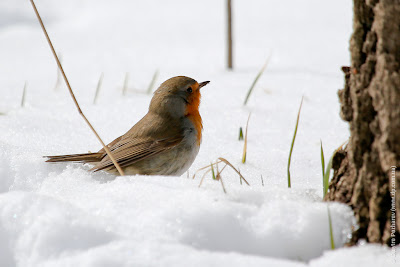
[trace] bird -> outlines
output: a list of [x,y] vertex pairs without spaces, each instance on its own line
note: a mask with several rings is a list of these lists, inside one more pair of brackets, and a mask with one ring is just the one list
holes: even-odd
[[[195,160],[201,144],[203,127],[199,109],[201,97],[201,88],[207,85],[210,81],[198,82],[191,78],[183,76],[175,76],[162,83],[154,93],[149,106],[148,113],[128,131],[107,145],[112,154],[126,175],[148,175],[179,176],[186,172]],[[104,171],[118,176],[118,172],[104,148],[95,153],[91,153],[51,156],[46,156],[46,162],[76,162],[94,164],[90,171]]]

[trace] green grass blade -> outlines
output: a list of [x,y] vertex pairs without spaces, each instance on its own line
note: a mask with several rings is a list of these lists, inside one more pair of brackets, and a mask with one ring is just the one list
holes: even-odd
[[320,140],[321,148],[321,162],[322,172],[323,188],[323,193],[324,195],[326,185],[325,184],[325,178],[324,180],[325,172],[325,162],[323,149],[322,140]]
[[243,150],[242,163],[244,164],[246,162],[247,152],[247,144],[248,130],[248,126],[251,114],[251,112],[248,117],[247,123],[246,124],[246,128],[244,138],[244,146]]
[[271,55],[269,55],[266,61],[261,69],[253,81],[253,82],[248,91],[243,105],[246,105],[249,99],[251,94],[252,94],[254,88],[257,83],[257,82],[262,75],[266,68],[270,60]]
[[323,179],[323,196],[324,198],[328,190],[329,184],[329,179],[332,166],[332,160],[336,152],[336,150],[331,157],[326,168]]
[[239,136],[238,140],[241,141],[239,140],[243,140],[243,132],[242,127],[240,127],[239,132]]
[[328,203],[327,209],[328,213],[329,227],[330,243],[332,251],[333,250],[335,249],[335,246],[333,234],[333,230],[331,216],[329,206],[329,205]]
[[213,180],[216,180],[216,177],[214,169],[213,163],[210,164],[211,168],[212,176]]
[[290,169],[291,159],[292,153],[295,141],[295,139],[297,134],[298,126],[300,115],[301,110],[302,106],[303,100],[304,97],[302,97],[298,113],[296,123],[294,134],[291,145],[289,155],[287,169],[288,182],[288,186],[290,189],[291,185]]

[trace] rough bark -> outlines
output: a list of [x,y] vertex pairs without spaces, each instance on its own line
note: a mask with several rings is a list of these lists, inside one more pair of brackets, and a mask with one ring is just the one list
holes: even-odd
[[[392,245],[393,240],[397,245],[400,241],[400,189],[400,126],[400,0],[354,0],[354,10],[353,33],[350,41],[351,67],[344,67],[345,77],[345,88],[338,93],[341,105],[341,118],[350,123],[350,136],[348,144],[345,149],[338,152],[334,158],[333,163],[334,175],[329,187],[329,192],[324,199],[346,203],[353,208],[359,227],[354,231],[351,243],[355,243],[360,239],[365,239],[369,242],[377,242]],[[397,193],[393,199],[393,189],[397,189]],[[393,225],[392,214],[396,219]]]

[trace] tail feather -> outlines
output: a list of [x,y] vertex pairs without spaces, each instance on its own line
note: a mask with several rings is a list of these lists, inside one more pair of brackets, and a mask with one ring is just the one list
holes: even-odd
[[88,163],[93,162],[99,162],[104,157],[104,153],[87,153],[83,154],[76,154],[66,155],[48,156],[44,156],[49,159],[45,161],[47,162],[66,162],[71,161]]

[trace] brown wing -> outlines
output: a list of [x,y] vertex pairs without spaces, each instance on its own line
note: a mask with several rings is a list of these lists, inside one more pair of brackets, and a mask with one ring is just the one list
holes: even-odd
[[[182,140],[184,136],[177,136],[179,137],[161,139],[157,140],[152,140],[140,138],[131,138],[121,139],[114,143],[115,144],[110,143],[110,149],[113,155],[122,168],[126,167],[139,161],[153,156],[167,150],[172,148],[179,144]],[[92,170],[97,171],[107,169],[112,169],[115,167],[107,154]]]

